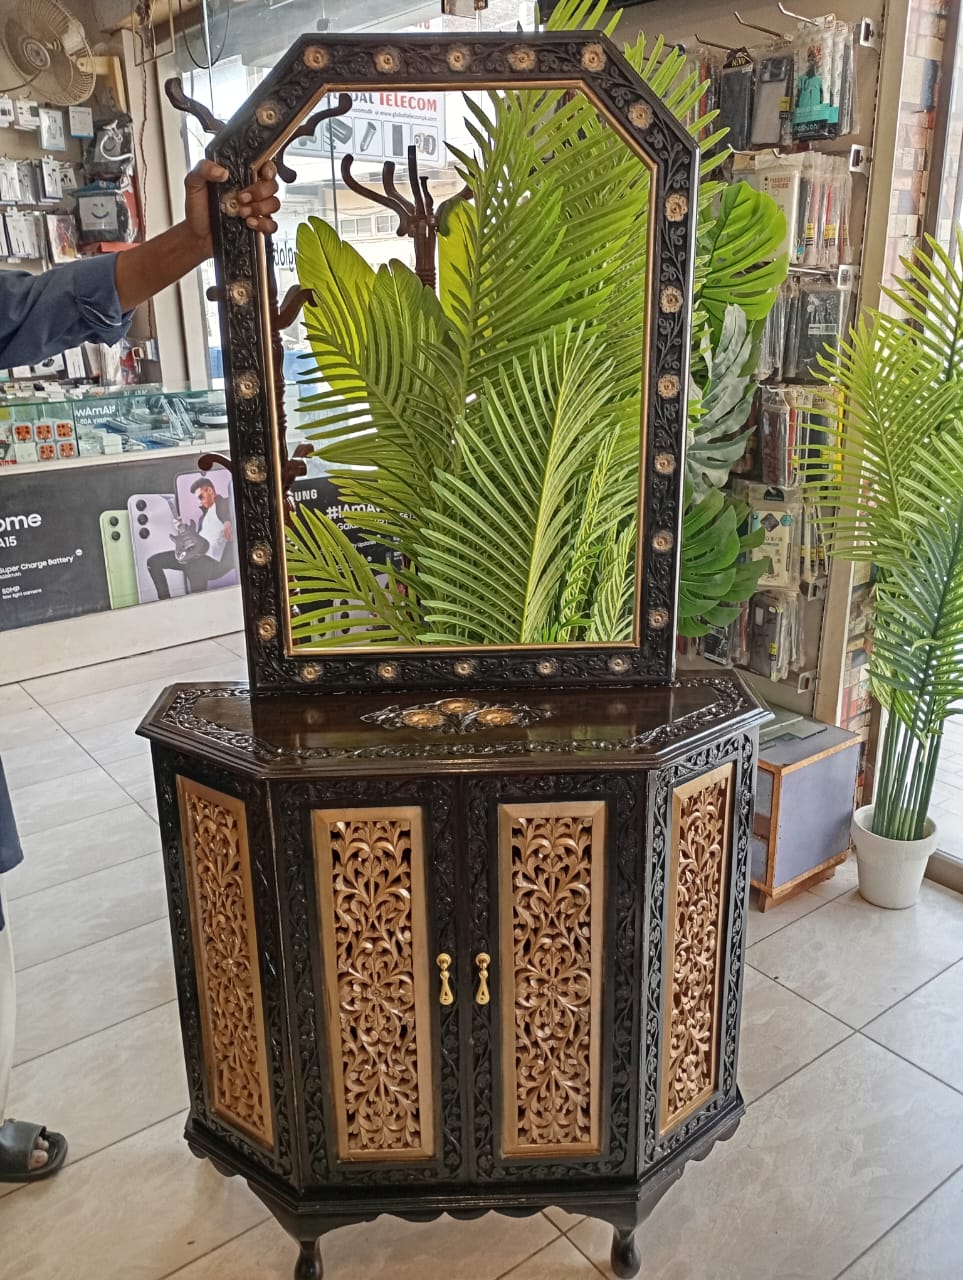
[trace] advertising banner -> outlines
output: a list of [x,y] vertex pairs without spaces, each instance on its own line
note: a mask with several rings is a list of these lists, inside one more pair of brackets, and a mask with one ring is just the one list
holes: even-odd
[[238,579],[234,553],[231,478],[227,471],[198,472],[195,452],[178,457],[149,458],[86,467],[80,466],[18,474],[15,486],[7,480],[0,489],[0,631],[237,584]]
[[[406,162],[408,146],[415,146],[420,168],[445,165],[444,131],[445,93],[437,90],[386,89],[382,91],[355,92],[351,94],[353,106],[345,116],[322,121],[312,138],[296,139],[289,149],[289,155],[334,156],[339,159],[350,152],[359,163]],[[328,94],[322,106],[334,107],[338,100]]]
[[[232,481],[229,471],[219,468],[203,473],[197,469],[197,453],[187,452],[182,456],[149,457],[85,467],[81,465],[18,474],[16,485],[0,481],[0,631],[232,586],[239,582],[235,549]],[[323,475],[298,480],[292,488],[298,505],[322,511],[335,521],[371,561],[383,560],[384,552],[370,543],[352,523],[352,507],[341,502],[335,486]]]

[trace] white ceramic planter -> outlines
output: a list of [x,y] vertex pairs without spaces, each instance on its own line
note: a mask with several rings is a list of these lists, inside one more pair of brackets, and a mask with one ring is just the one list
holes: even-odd
[[851,832],[856,851],[860,894],[872,904],[889,909],[903,909],[916,904],[929,856],[935,851],[938,841],[938,831],[932,819],[926,819],[926,835],[919,840],[903,841],[880,836],[869,830],[873,812],[873,805],[860,807],[853,815]]

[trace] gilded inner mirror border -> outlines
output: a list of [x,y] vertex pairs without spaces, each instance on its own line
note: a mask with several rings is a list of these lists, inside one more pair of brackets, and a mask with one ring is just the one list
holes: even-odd
[[[231,216],[230,193],[220,200],[215,230],[227,391],[235,437],[231,447],[238,460],[239,548],[246,563],[244,586],[252,682],[256,688],[437,687],[468,679],[479,685],[643,683],[673,678],[681,500],[698,148],[605,37],[594,32],[458,37],[303,37],[210,146],[207,154],[228,168],[238,186],[275,154],[326,93],[364,88],[513,89],[574,88],[584,93],[650,172],[652,187],[642,405],[639,542],[636,560],[636,615],[634,640],[607,644],[565,643],[551,646],[357,647],[319,651],[292,645],[282,515],[285,507],[272,352],[272,271],[263,242]],[[509,56],[524,48],[535,53],[531,77],[510,69]],[[452,51],[468,59],[461,75],[452,71]],[[672,306],[653,305],[671,293]]]
[[[551,649],[634,649],[640,642],[640,607],[643,577],[642,531],[645,506],[645,465],[647,442],[648,405],[645,393],[651,376],[650,345],[652,314],[652,270],[647,274],[645,334],[641,365],[642,386],[639,455],[639,494],[637,512],[639,534],[636,548],[635,593],[635,613],[632,638],[628,641],[594,642],[553,642]],[[285,652],[288,657],[355,655],[377,655],[472,652],[478,646],[396,645],[382,647],[346,644],[335,650],[295,644],[292,632],[290,602],[285,599],[282,619]],[[269,385],[276,386],[278,377],[271,342],[268,285],[269,268],[264,238],[257,241],[258,276],[262,301],[262,340]],[[277,396],[269,396],[267,405],[271,426],[272,460],[276,502],[282,510],[285,500],[280,451],[281,432],[277,412]],[[309,107],[302,114],[302,120],[328,94],[368,91],[373,85],[369,81],[363,84],[326,83]],[[649,173],[653,188],[657,186],[657,169],[653,160],[628,139],[616,125],[617,131]],[[501,90],[550,90],[560,86],[552,82],[518,81],[489,86]],[[283,594],[289,581],[286,539],[282,536],[279,553],[279,570]],[[485,652],[541,651],[540,645],[483,645]],[[259,157],[252,166],[254,170],[273,157],[300,123],[298,118],[278,142],[272,154]],[[615,125],[599,100],[586,83],[577,86],[611,125]],[[421,82],[392,82],[392,89],[414,91],[439,87]],[[654,250],[656,219],[649,217],[646,252],[650,264]],[[458,92],[460,87],[445,85],[443,91]]]

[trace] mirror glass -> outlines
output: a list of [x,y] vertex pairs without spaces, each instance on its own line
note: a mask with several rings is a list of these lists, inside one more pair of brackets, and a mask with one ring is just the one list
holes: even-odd
[[[641,574],[638,529],[645,379],[649,170],[587,98],[574,91],[531,89],[475,93],[401,88],[352,92],[311,137],[291,142],[285,157],[299,175],[284,195],[287,215],[297,212],[299,227],[287,260],[275,258],[280,296],[294,283],[306,290],[307,304],[283,335],[287,450],[311,444],[308,474],[293,485],[284,556],[291,650],[299,654],[345,649],[633,643]],[[338,179],[319,201],[319,167]],[[339,106],[337,93],[317,108]]]

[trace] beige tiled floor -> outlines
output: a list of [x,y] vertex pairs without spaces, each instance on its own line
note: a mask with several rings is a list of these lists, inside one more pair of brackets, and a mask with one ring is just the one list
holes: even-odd
[[[0,689],[0,746],[23,827],[26,862],[5,879],[19,962],[19,1023],[10,1112],[62,1127],[71,1141],[70,1165],[56,1178],[33,1188],[0,1188],[0,1280],[291,1280],[296,1250],[248,1190],[191,1157],[180,1137],[186,1098],[148,751],[132,730],[159,690],[171,680],[243,676],[241,638],[227,638]],[[959,1280],[963,1277],[963,899],[928,883],[916,910],[880,913],[859,898],[852,865],[845,864],[834,879],[767,913],[751,912],[740,1078],[750,1109],[735,1137],[689,1170],[640,1231],[644,1280]],[[591,1280],[608,1275],[609,1229],[554,1208],[534,1218],[407,1224],[389,1218],[334,1233],[322,1243],[328,1280],[497,1280]],[[959,790],[959,827],[963,831],[963,733],[960,729],[956,784],[944,766],[940,795],[947,830]]]

